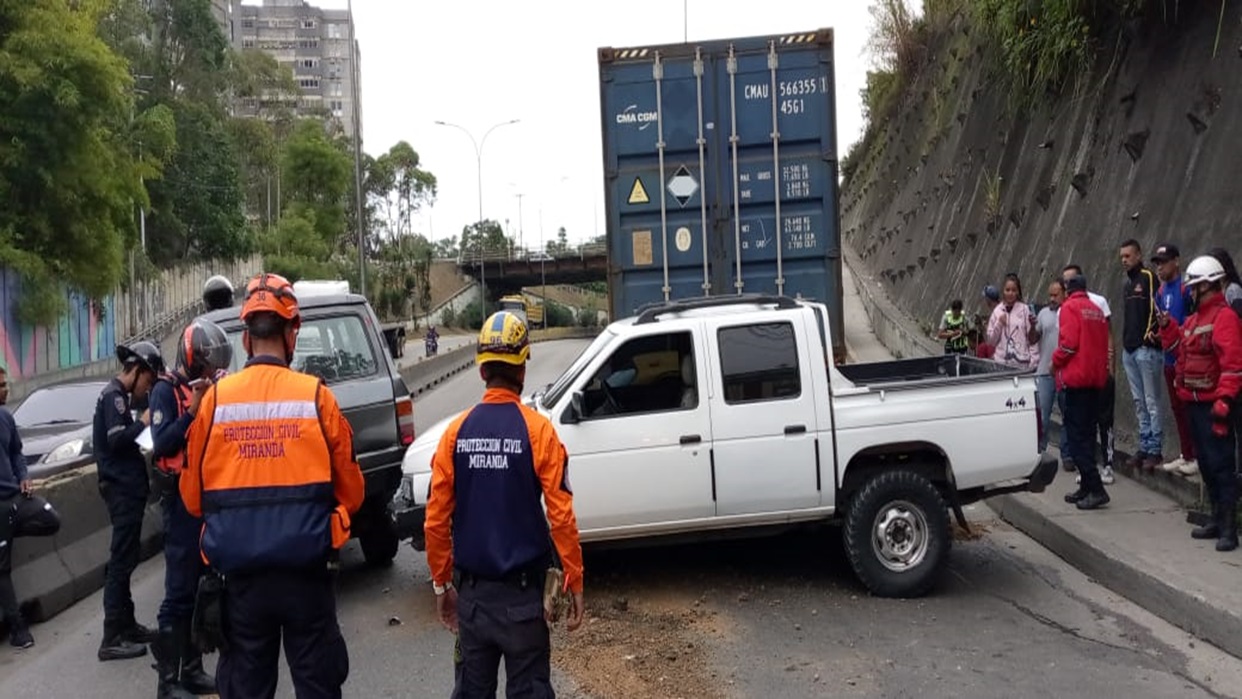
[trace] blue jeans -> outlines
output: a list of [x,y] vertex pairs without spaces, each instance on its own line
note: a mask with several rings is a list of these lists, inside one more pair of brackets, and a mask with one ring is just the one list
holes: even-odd
[[1148,347],[1141,347],[1133,351],[1126,351],[1123,355],[1123,364],[1127,377],[1139,424],[1140,450],[1144,455],[1162,456],[1162,396],[1164,380],[1163,370],[1164,360],[1162,350]]
[[[1035,375],[1038,407],[1041,423],[1043,428],[1039,436],[1039,444],[1038,449],[1041,454],[1046,450],[1048,443],[1048,433],[1051,427],[1051,417],[1053,405],[1057,400],[1057,394],[1054,377],[1050,375]],[[1062,441],[1064,442],[1064,430],[1062,430]]]

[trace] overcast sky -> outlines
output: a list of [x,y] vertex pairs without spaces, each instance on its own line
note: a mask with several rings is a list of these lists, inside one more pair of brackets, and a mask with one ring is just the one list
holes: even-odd
[[[838,148],[843,155],[860,133],[859,91],[871,62],[864,50],[871,20],[865,0],[687,0],[688,27],[683,27],[683,0],[586,0],[470,1],[352,0],[362,58],[363,143],[367,152],[378,155],[400,140],[408,141],[439,180],[439,198],[421,222],[423,233],[437,239],[455,234],[477,218],[478,202],[474,148],[462,131],[435,125],[436,120],[457,123],[479,138],[494,124],[516,118],[521,122],[493,130],[483,149],[483,215],[519,229],[517,193],[521,193],[526,245],[538,246],[541,214],[545,236],[552,238],[558,226],[566,226],[571,242],[604,233],[603,172],[597,48],[681,42],[686,30],[690,41],[808,31],[831,26],[835,31]],[[321,7],[345,8],[347,0],[311,0]]]

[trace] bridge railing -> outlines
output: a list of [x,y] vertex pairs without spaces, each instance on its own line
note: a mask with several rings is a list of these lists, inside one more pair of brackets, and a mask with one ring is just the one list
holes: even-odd
[[494,248],[465,250],[458,253],[457,265],[475,265],[485,262],[489,263],[506,262],[548,262],[567,259],[583,259],[607,254],[607,247],[605,243],[584,243],[560,248],[552,246],[546,249],[531,247],[508,246],[502,250]]

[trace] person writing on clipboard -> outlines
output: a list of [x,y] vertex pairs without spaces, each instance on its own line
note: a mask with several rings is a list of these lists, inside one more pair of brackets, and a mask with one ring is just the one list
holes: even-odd
[[205,568],[198,551],[202,521],[187,511],[179,492],[179,480],[186,462],[186,437],[208,387],[224,375],[232,360],[232,348],[226,334],[217,324],[198,318],[184,329],[178,343],[175,370],[161,375],[152,390],[150,399],[152,450],[155,461],[154,479],[161,498],[164,523],[165,595],[158,614],[159,635],[152,647],[159,679],[157,697],[174,699],[194,695],[216,694],[216,680],[204,671],[201,652],[191,642],[191,627],[198,584]]

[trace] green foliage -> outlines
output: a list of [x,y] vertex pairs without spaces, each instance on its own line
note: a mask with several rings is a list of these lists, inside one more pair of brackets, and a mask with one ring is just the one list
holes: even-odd
[[573,327],[576,323],[575,313],[568,307],[557,302],[548,299],[544,301],[544,316],[546,327]]
[[567,230],[563,227],[559,227],[557,233],[555,240],[545,241],[545,251],[551,255],[562,255],[570,251],[570,246],[567,239]]
[[500,224],[495,221],[488,220],[468,225],[462,229],[460,246],[461,251],[469,257],[474,258],[483,255],[490,257],[507,254],[511,243]]
[[1077,79],[1088,74],[1095,53],[1090,14],[1096,4],[1095,0],[980,0],[970,4],[977,23],[981,25],[999,52],[1000,70],[1009,84],[1009,94],[1014,107],[1030,108],[1047,100],[1046,95],[1059,95],[1067,86],[1083,84]]
[[18,313],[23,322],[48,322],[64,309],[57,285],[64,281],[95,297],[106,295],[121,278],[124,243],[132,240],[134,204],[146,201],[139,182],[141,170],[131,154],[126,136],[132,112],[131,81],[124,63],[96,34],[99,7],[89,4],[74,6],[63,2],[0,2],[0,171],[0,263],[18,271],[25,287]]

